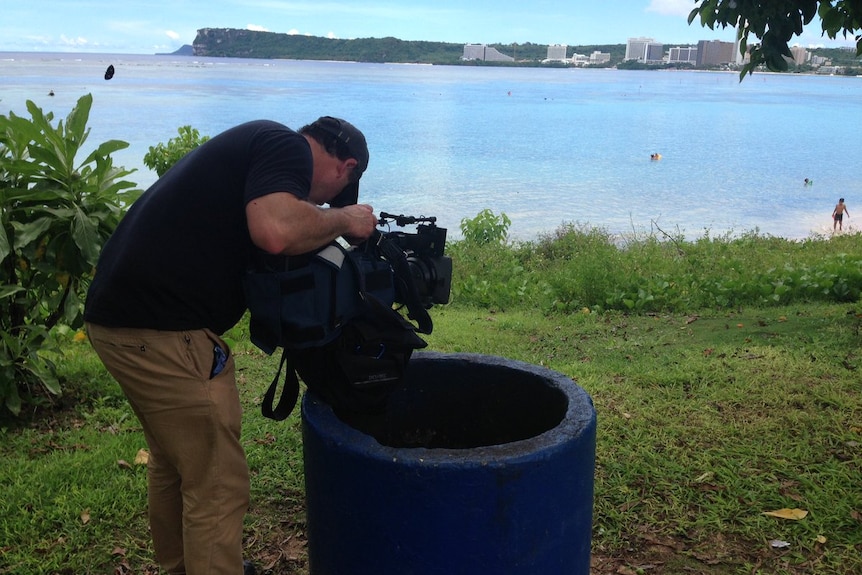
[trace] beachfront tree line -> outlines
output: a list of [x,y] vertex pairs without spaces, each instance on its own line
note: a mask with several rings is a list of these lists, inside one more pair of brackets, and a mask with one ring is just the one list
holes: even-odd
[[[378,38],[341,39],[236,29],[223,29],[205,28],[199,30],[194,42],[195,55],[202,56],[279,59],[348,61],[378,63],[454,64],[481,65],[485,62],[462,61],[464,44],[426,41],[406,41],[391,37]],[[515,62],[507,65],[539,64],[547,55],[547,44],[526,43],[487,44],[499,51],[514,58]],[[612,61],[621,61],[625,52],[625,45],[587,45],[568,47],[569,58],[575,52],[587,54],[597,51],[609,53]],[[505,65],[496,61],[488,65]]]
[[[521,66],[564,66],[558,62],[545,63],[548,45],[533,43],[489,44],[488,46],[514,58],[514,62],[488,62],[462,59],[464,44],[437,42],[405,41],[394,38],[337,39],[235,29],[200,29],[194,43],[195,55],[203,56],[276,59],[351,61],[377,63],[410,63],[456,65]],[[625,61],[626,44],[570,45],[567,49],[567,59],[576,54],[607,53],[610,57],[608,62],[589,67],[617,67],[624,69],[693,68],[692,63],[646,64],[634,61]],[[813,54],[829,59],[834,66],[844,67],[852,74],[859,61],[849,50],[819,48],[810,50]],[[804,66],[795,68],[796,71],[806,70]]]

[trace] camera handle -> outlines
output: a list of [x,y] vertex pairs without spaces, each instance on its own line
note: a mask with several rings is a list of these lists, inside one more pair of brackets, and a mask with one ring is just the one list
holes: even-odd
[[401,227],[412,224],[423,223],[435,224],[437,218],[433,216],[431,217],[426,217],[422,216],[418,217],[405,215],[402,214],[396,215],[385,212],[380,213],[379,225],[384,224],[388,224],[390,220],[394,220],[397,226]]

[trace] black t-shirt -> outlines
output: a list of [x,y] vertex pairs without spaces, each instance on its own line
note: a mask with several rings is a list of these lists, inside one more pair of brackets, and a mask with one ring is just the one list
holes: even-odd
[[302,135],[276,122],[261,120],[240,125],[216,136],[185,156],[148,189],[130,208],[103,249],[85,306],[85,320],[105,326],[175,330],[208,328],[219,334],[234,326],[246,309],[241,281],[254,247],[250,239],[244,206],[252,199],[276,192],[289,192],[301,198],[308,196],[313,168],[310,146]]

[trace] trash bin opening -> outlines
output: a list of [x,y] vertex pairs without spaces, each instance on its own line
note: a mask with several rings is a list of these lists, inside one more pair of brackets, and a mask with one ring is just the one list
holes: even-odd
[[384,413],[354,418],[345,422],[356,429],[376,438],[379,443],[392,447],[412,447],[462,449],[506,444],[535,437],[558,426],[567,414],[568,396],[550,379],[512,364],[486,364],[451,359],[447,360],[413,360],[409,367],[404,388],[393,393]]

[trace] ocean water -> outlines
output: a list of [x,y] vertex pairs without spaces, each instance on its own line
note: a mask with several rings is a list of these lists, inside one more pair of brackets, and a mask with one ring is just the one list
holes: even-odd
[[[862,116],[862,78],[757,73],[740,83],[735,73],[469,67],[95,54],[0,53],[0,111],[26,115],[27,100],[63,119],[81,95],[92,93],[89,148],[108,139],[125,140],[131,147],[114,155],[115,163],[138,170],[129,178],[145,189],[156,177],[141,161],[149,147],[176,136],[178,126],[190,125],[209,136],[249,119],[271,118],[297,128],[323,114],[344,117],[365,131],[372,159],[361,185],[362,199],[379,211],[432,216],[456,238],[460,221],[486,208],[510,216],[512,238],[531,240],[566,223],[600,227],[614,234],[678,232],[689,238],[755,231],[794,239],[832,230],[830,215],[838,197],[845,197],[852,215],[862,203],[862,184],[858,167],[858,118]],[[112,80],[102,79],[109,63],[117,70]]]

